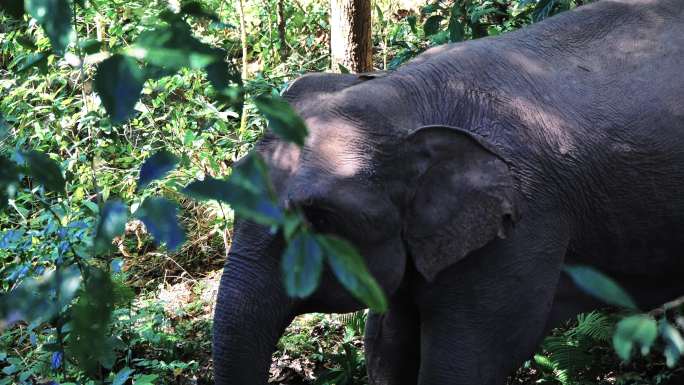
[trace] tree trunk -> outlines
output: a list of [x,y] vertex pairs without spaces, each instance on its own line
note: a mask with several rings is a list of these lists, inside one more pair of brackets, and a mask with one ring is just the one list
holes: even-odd
[[284,8],[283,0],[277,0],[277,13],[278,33],[281,46],[280,47],[280,59],[284,62],[289,54],[289,48],[287,44],[286,35],[285,13]]
[[331,0],[331,14],[330,18],[331,32],[331,66],[334,71],[340,70],[340,64],[354,73],[373,71],[371,29],[371,0]]

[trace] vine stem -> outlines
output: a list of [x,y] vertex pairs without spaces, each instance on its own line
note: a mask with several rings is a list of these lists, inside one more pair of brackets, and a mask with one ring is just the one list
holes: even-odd
[[[46,201],[37,195],[35,193],[34,196],[39,203],[55,218],[59,225],[60,229],[65,229],[62,223],[62,219]],[[67,241],[68,246],[70,251],[71,251],[75,258],[76,263],[78,266],[81,273],[85,280],[87,277],[87,270],[83,264],[74,247],[71,242]]]
[[224,244],[226,259],[228,256],[230,247],[230,243],[228,240],[228,232],[229,234],[228,226],[229,228],[228,220],[226,216],[222,202],[217,202],[219,203],[219,207],[222,214],[223,220],[223,227],[222,236]]
[[675,299],[665,303],[662,305],[648,312],[649,315],[655,318],[664,315],[670,310],[684,305],[684,295]]
[[[244,5],[244,0],[238,0],[238,9],[240,24],[240,36],[242,52],[242,62],[241,75],[243,83],[248,79],[248,55],[247,38]],[[245,103],[243,101],[239,134],[240,138],[245,134],[247,126],[247,108]]]

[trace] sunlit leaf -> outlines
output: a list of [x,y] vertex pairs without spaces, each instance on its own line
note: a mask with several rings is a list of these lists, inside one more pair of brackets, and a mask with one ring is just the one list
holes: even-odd
[[65,191],[65,181],[62,175],[61,169],[57,162],[50,158],[47,154],[36,151],[29,151],[31,152],[22,153],[21,156],[24,160],[26,164],[27,173],[38,183],[44,186],[46,190],[63,194]]
[[268,94],[257,97],[254,101],[258,109],[267,119],[271,130],[285,140],[296,144],[300,146],[304,146],[304,140],[308,133],[305,123],[286,101],[280,97]]
[[375,8],[377,19],[378,20],[379,20],[381,24],[384,24],[384,15],[381,9],[378,4],[379,3],[375,3]]
[[143,72],[136,62],[132,58],[120,55],[114,55],[103,61],[98,67],[94,82],[95,88],[99,96],[113,123],[116,124],[124,122],[130,118],[134,112],[134,108],[140,96],[143,86],[145,80]]
[[189,26],[185,22],[178,21],[166,26],[159,27],[142,33],[127,52],[136,57],[156,66],[177,70],[183,68],[203,69],[211,64],[224,60],[225,52],[201,42],[193,36]]
[[684,339],[678,329],[671,325],[666,319],[662,319],[659,323],[660,333],[665,343],[664,354],[666,358],[666,365],[671,368],[675,366],[679,360],[680,356],[684,353]]
[[648,316],[644,315],[635,315],[623,319],[618,323],[613,338],[613,345],[616,352],[620,358],[626,361],[630,358],[632,350],[636,345],[640,346],[642,355],[647,355],[657,336],[658,328],[655,320]]
[[53,50],[60,55],[64,53],[67,46],[71,42],[75,35],[71,22],[73,17],[69,0],[26,0],[25,3],[26,10],[43,28],[51,43]]
[[443,19],[443,17],[439,15],[433,15],[428,18],[425,22],[423,26],[423,28],[425,36],[429,36],[435,34],[439,32],[440,24]]
[[636,310],[637,306],[633,300],[626,291],[619,286],[615,281],[591,267],[578,265],[574,266],[566,266],[565,270],[570,276],[578,287],[587,293],[609,304],[623,307],[629,309]]
[[337,237],[329,235],[319,235],[317,239],[330,266],[334,274],[343,286],[352,293],[355,297],[363,302],[373,310],[379,312],[384,312],[387,308],[387,301],[384,292],[369,272],[363,259],[349,242]]
[[282,256],[282,269],[285,287],[289,296],[294,297],[303,298],[309,296],[316,288],[319,282],[323,265],[323,256],[322,251],[315,237],[311,234],[307,232],[301,232],[290,241]]
[[177,215],[178,208],[175,203],[164,198],[156,197],[148,197],[143,202],[135,213],[136,217],[141,220],[157,242],[165,242],[168,249],[175,250],[184,242],[185,236],[183,229],[179,226]]
[[134,384],[137,385],[155,385],[154,381],[158,379],[159,376],[155,374],[139,374],[135,376],[134,380]]
[[96,253],[105,253],[112,249],[112,240],[116,237],[121,236],[124,232],[126,223],[128,219],[128,208],[123,202],[116,200],[106,202],[100,212],[100,216],[96,231],[94,242]]
[[126,367],[124,367],[115,375],[113,380],[112,381],[111,385],[124,385],[134,371],[133,369]]
[[142,189],[148,185],[152,181],[162,178],[177,166],[179,159],[174,155],[166,150],[160,150],[153,155],[147,158],[141,167],[138,182],[138,190]]

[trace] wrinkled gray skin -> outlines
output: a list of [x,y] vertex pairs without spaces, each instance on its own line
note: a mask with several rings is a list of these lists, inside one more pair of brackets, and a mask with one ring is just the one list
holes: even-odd
[[[619,280],[646,310],[683,293],[684,207],[684,10],[681,0],[645,1],[603,0],[504,36],[433,48],[391,74],[376,77],[326,74],[307,75],[293,83],[284,95],[306,121],[311,133],[303,151],[268,135],[257,148],[268,161],[282,206],[300,206],[318,231],[336,233],[356,244],[391,302],[385,315],[371,314],[365,336],[371,384],[501,384],[509,372],[531,355],[546,330],[556,322],[596,305],[572,286],[561,272],[563,263],[592,265]],[[279,265],[283,239],[252,223],[239,222],[219,291],[214,330],[214,364],[217,384],[264,385],[275,343],[294,316],[306,312],[346,312],[363,308],[326,272],[320,288],[311,298],[296,302],[285,295]]]

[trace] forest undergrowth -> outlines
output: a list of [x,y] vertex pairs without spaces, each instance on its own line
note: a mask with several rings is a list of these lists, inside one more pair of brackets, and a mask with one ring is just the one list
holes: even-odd
[[[113,315],[108,331],[109,371],[84,372],[76,362],[64,361],[55,344],[55,326],[20,323],[0,333],[0,384],[211,384],[211,318],[221,270],[231,243],[233,212],[221,203],[193,201],[175,191],[198,175],[228,175],[234,162],[251,149],[265,129],[265,121],[250,102],[243,111],[217,105],[206,75],[186,68],[173,75],[145,81],[134,119],[113,126],[94,91],[94,65],[75,65],[79,57],[46,55],[51,40],[35,22],[18,21],[0,12],[0,156],[29,147],[51,155],[74,183],[69,184],[61,208],[48,207],[36,200],[35,187],[20,191],[0,216],[0,275],[4,292],[13,288],[22,278],[38,274],[61,260],[51,246],[66,238],[80,241],[93,236],[87,231],[103,200],[116,197],[136,208],[153,193],[177,202],[186,242],[175,252],[156,244],[140,220],[127,221],[124,234],[114,240],[114,256],[107,262],[112,273]],[[377,70],[391,70],[432,45],[501,34],[582,4],[576,0],[487,0],[398,3],[388,0],[377,0],[373,9],[374,62]],[[507,384],[631,384],[684,384],[681,367],[669,368],[662,359],[652,356],[640,357],[625,365],[615,354],[610,342],[617,320],[611,311],[587,313],[547,336],[540,350],[509,379]],[[279,92],[304,72],[329,70],[328,1],[257,0],[243,2],[248,47],[246,93]],[[280,340],[269,373],[273,384],[341,385],[366,384],[362,336],[367,312],[338,315],[309,314],[298,317]],[[145,27],[153,25],[182,2],[155,0],[108,1],[88,0],[73,20],[80,35],[89,37],[78,42],[80,50],[93,62],[107,56],[110,48],[131,43]],[[242,65],[238,1],[202,0],[202,8],[214,11],[218,18],[189,17],[192,33],[203,42],[224,49],[233,65]],[[136,186],[142,161],[162,148],[178,156],[181,167],[142,192]]]

